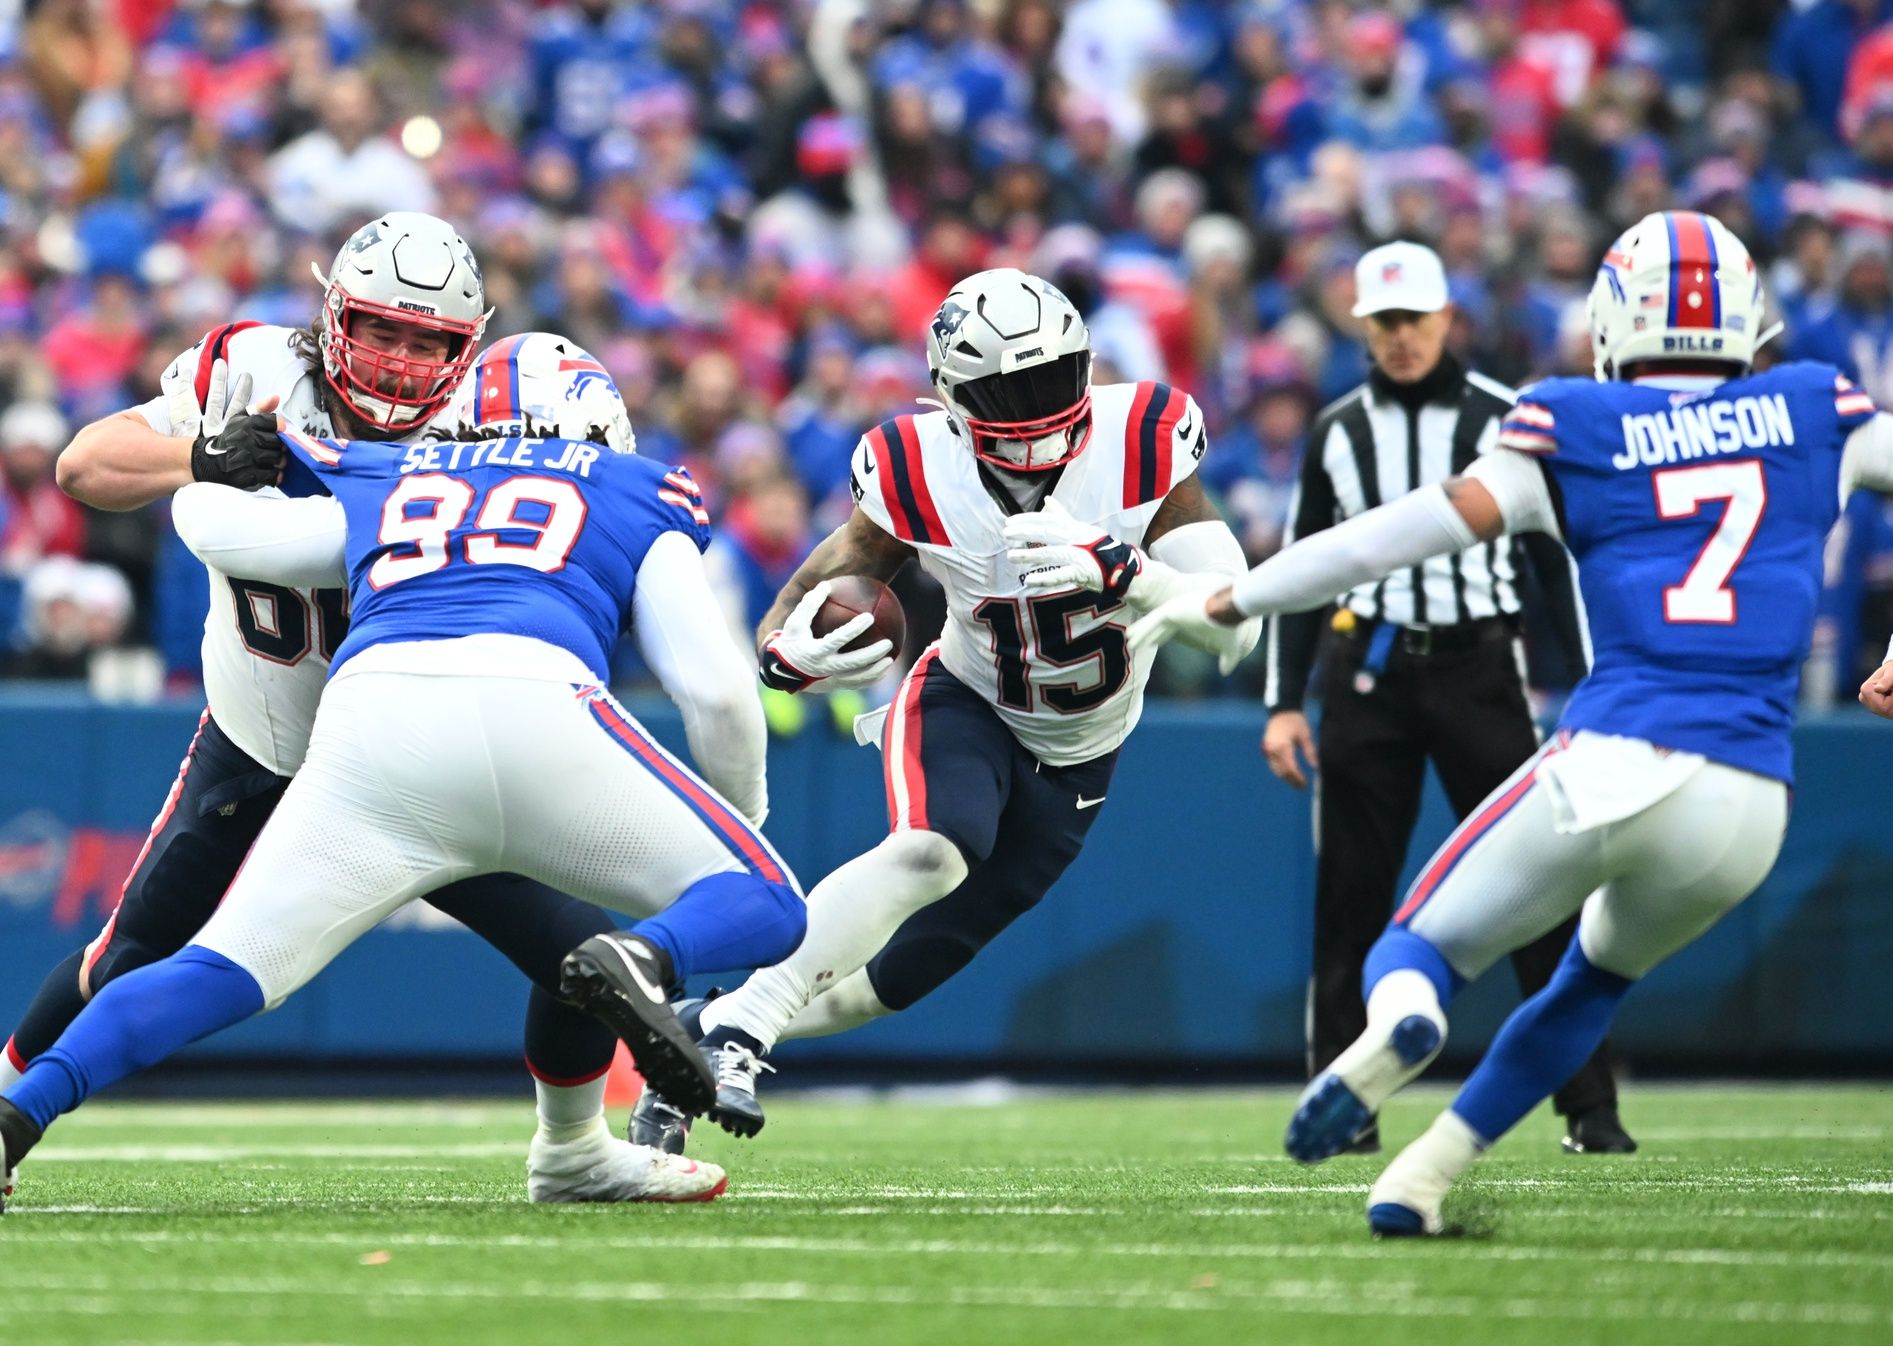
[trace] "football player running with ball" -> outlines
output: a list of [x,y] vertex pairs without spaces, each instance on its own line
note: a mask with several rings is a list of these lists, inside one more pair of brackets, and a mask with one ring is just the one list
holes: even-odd
[[[1054,286],[1013,268],[978,272],[955,286],[933,320],[926,347],[941,410],[896,418],[869,431],[854,452],[852,517],[819,545],[780,594],[759,635],[763,682],[787,691],[868,685],[890,668],[888,642],[844,650],[870,623],[865,614],[818,638],[811,631],[831,579],[854,574],[886,581],[911,557],[945,587],[949,611],[942,639],[919,658],[887,709],[857,723],[857,738],[880,740],[890,828],[881,844],[837,869],[809,893],[809,934],[796,954],[701,1008],[700,1032],[720,1071],[713,1119],[740,1135],[755,1135],[765,1120],[754,1089],[762,1058],[782,1037],[836,1033],[912,1005],[968,963],[995,936],[1040,900],[1073,860],[1105,800],[1119,748],[1138,720],[1153,656],[1134,657],[1125,643],[1129,619],[1184,591],[1206,594],[1243,570],[1241,548],[1194,476],[1207,445],[1202,413],[1189,394],[1155,383],[1091,386],[1089,337],[1079,312]],[[681,1149],[687,1119],[650,1090],[633,1117],[633,1139]],[[1257,625],[1205,632],[1204,647],[1232,662],[1255,645]]]
[[[1184,597],[1142,620],[1132,634],[1138,649],[1177,635],[1198,638],[1261,614],[1312,609],[1352,586],[1510,532],[1540,530],[1562,538],[1576,559],[1595,652],[1592,672],[1571,697],[1558,734],[1459,827],[1427,866],[1364,963],[1368,1028],[1305,1091],[1286,1135],[1289,1154],[1310,1163],[1341,1153],[1387,1098],[1417,1076],[1442,1047],[1452,996],[1501,957],[1581,912],[1578,930],[1552,982],[1514,1011],[1449,1109],[1390,1163],[1368,1195],[1369,1226],[1383,1236],[1442,1234],[1444,1195],[1477,1158],[1574,1073],[1602,1040],[1619,1004],[1639,978],[1697,938],[1763,882],[1778,854],[1788,814],[1793,709],[1821,592],[1823,540],[1852,488],[1893,488],[1893,422],[1832,366],[1802,361],[1751,372],[1765,313],[1760,277],[1744,245],[1717,220],[1691,211],[1647,215],[1607,251],[1588,302],[1597,380],[1553,379],[1523,390],[1491,452],[1458,477],[1420,490],[1293,545],[1208,600]],[[1883,694],[1870,679],[1863,700]]]
[[[468,438],[417,444],[324,440],[283,432],[296,460],[331,488],[333,496],[274,500],[212,484],[186,487],[175,502],[180,536],[225,571],[281,583],[349,582],[355,621],[333,660],[305,758],[215,913],[182,952],[114,980],[0,1099],[0,1158],[11,1161],[90,1094],[205,1035],[282,1002],[357,938],[409,902],[462,878],[519,873],[642,918],[632,931],[588,938],[564,959],[563,990],[618,1031],[648,1081],[706,1108],[714,1077],[669,1008],[666,986],[692,973],[750,968],[792,953],[804,930],[803,901],[791,874],[754,828],[766,811],[765,732],[750,660],[721,623],[701,561],[709,521],[688,475],[638,457],[622,400],[603,367],[563,338],[535,333],[495,344],[468,375],[453,416]],[[681,707],[707,782],[661,749],[600,685],[616,638],[635,612],[640,647]],[[722,1171],[655,1150],[626,1147],[642,1165],[641,1198],[706,1201],[724,1190]]]

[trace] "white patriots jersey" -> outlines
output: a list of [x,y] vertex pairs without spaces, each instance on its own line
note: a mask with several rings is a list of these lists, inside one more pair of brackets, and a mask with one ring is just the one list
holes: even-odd
[[[880,527],[914,547],[920,563],[947,591],[948,617],[938,648],[947,672],[987,699],[1024,748],[1047,765],[1065,766],[1095,759],[1119,747],[1138,721],[1155,650],[1133,660],[1124,635],[1133,614],[1096,592],[1031,588],[1008,558],[1003,528],[1009,512],[983,481],[980,465],[944,411],[886,421],[863,437],[852,460],[852,490],[858,506]],[[1202,413],[1188,393],[1144,381],[1093,387],[1092,434],[1083,452],[1064,466],[1051,494],[1077,518],[1097,525],[1120,541],[1139,545],[1166,495],[1198,469],[1207,443]]]
[[[277,775],[290,776],[301,766],[332,656],[347,633],[346,589],[297,589],[238,578],[208,568],[210,604],[202,645],[203,678],[211,715],[241,750]],[[293,329],[254,323],[218,326],[169,364],[161,378],[161,394],[137,409],[152,428],[163,434],[183,433],[191,427],[173,427],[171,400],[188,396],[201,413],[215,360],[225,360],[232,386],[246,372],[253,379],[252,400],[280,397],[278,412],[290,426],[310,436],[329,437],[335,433],[321,400],[322,376],[310,370],[292,344]]]

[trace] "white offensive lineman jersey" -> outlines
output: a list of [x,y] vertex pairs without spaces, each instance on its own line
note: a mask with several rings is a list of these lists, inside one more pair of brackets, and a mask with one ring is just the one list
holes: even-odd
[[[221,729],[247,754],[277,775],[291,776],[302,763],[331,657],[347,632],[347,602],[345,589],[298,589],[230,577],[208,567],[210,604],[202,645],[203,676],[209,709]],[[293,329],[247,322],[217,327],[172,362],[161,377],[162,394],[137,408],[156,432],[175,434],[170,407],[174,397],[190,396],[201,413],[216,359],[226,361],[232,386],[246,372],[253,381],[253,401],[279,396],[278,412],[290,426],[316,438],[335,434],[321,400],[322,375],[311,371],[293,347]]]
[[[856,445],[851,487],[858,506],[880,527],[914,547],[922,567],[945,587],[949,613],[939,645],[941,662],[954,677],[984,697],[1025,748],[1048,766],[1087,762],[1117,748],[1138,722],[1154,650],[1133,661],[1124,635],[1132,614],[1096,592],[1029,588],[1008,557],[1002,529],[1009,512],[982,479],[979,463],[943,411],[895,418],[873,429]],[[1075,516],[1128,543],[1142,546],[1146,530],[1168,492],[1198,469],[1207,443],[1202,413],[1188,393],[1144,381],[1093,387],[1092,433],[1084,451],[1064,466],[1051,494]]]

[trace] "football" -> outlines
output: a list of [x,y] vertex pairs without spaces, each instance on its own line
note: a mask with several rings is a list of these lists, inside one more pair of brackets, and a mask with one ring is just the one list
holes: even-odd
[[883,639],[891,641],[893,653],[898,656],[903,648],[906,629],[905,613],[893,592],[886,584],[865,576],[842,576],[831,581],[829,595],[813,619],[812,628],[816,635],[826,635],[862,612],[871,614],[873,624],[845,647],[850,650],[859,649]]

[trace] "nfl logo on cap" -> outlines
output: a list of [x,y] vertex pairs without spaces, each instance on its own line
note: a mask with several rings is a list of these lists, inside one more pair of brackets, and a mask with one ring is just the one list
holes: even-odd
[[1352,311],[1357,318],[1388,311],[1431,313],[1447,308],[1449,297],[1443,265],[1438,255],[1424,245],[1403,241],[1388,244],[1364,254],[1356,268],[1357,301]]

